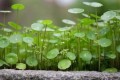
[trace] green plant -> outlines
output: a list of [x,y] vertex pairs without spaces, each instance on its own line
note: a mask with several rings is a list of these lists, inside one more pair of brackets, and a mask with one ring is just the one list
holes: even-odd
[[[62,22],[66,24],[68,27],[59,27],[55,26],[51,20],[39,20],[31,25],[31,27],[24,27],[16,23],[19,23],[18,18],[19,14],[17,13],[25,7],[21,4],[13,4],[12,9],[16,10],[17,14],[16,18],[16,22],[12,21],[8,22],[8,24],[2,23],[0,25],[2,26],[1,30],[2,32],[0,36],[0,66],[1,68],[6,67],[6,68],[27,69],[42,69],[49,70],[47,69],[58,70],[95,70],[99,71],[116,72],[120,70],[119,65],[120,67],[120,61],[119,63],[120,57],[120,26],[120,14],[118,10],[113,10],[105,12],[102,16],[98,16],[97,13],[97,8],[104,6],[100,3],[94,2],[83,2],[84,5],[90,6],[95,8],[96,12],[95,14],[86,14],[84,9],[75,8],[69,9],[68,8],[68,13],[84,15],[82,16],[86,18],[78,18],[77,22],[67,19],[63,19]],[[7,25],[11,27],[10,29],[3,25]]]

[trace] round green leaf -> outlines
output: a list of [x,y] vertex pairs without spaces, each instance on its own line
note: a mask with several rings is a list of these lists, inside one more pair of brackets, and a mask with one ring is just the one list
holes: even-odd
[[12,43],[17,43],[22,42],[22,36],[19,34],[14,34],[9,37],[9,41]]
[[70,67],[71,65],[71,61],[68,59],[64,59],[60,61],[59,60],[58,67],[59,69],[64,70]]
[[103,71],[104,72],[115,73],[119,71],[115,68],[108,68]]
[[94,23],[96,21],[88,18],[85,18],[80,21],[81,23],[81,24],[85,25],[89,25]]
[[26,69],[26,64],[22,63],[18,63],[16,66],[17,69],[21,69],[22,70]]
[[116,16],[115,15],[116,19],[120,20],[120,16]]
[[47,53],[46,57],[49,59],[55,59],[53,58],[57,57],[58,53],[59,55],[59,50],[56,48],[51,50]]
[[108,53],[106,56],[111,59],[115,59],[116,57],[116,55],[112,53]]
[[17,30],[20,30],[22,27],[18,24],[17,24],[14,22],[8,22],[8,25]]
[[73,9],[68,9],[68,12],[71,13],[76,14],[84,12],[84,9],[76,8],[71,8]]
[[79,56],[82,60],[87,62],[91,60],[92,58],[92,54],[88,51],[82,51],[79,55]]
[[13,4],[11,7],[12,9],[17,10],[23,10],[25,8],[23,4]]
[[30,44],[28,43],[33,43],[33,41],[34,41],[32,37],[23,37],[23,40],[24,42]]
[[75,54],[71,52],[67,52],[66,55],[70,60],[75,60],[76,59],[76,55]]
[[56,30],[53,29],[48,27],[47,28],[43,28],[42,31],[52,32]]
[[102,20],[107,21],[108,21],[116,17],[116,12],[112,11],[108,11],[104,13],[101,17]]
[[80,33],[75,33],[74,36],[77,37],[81,38],[85,37],[85,33],[83,32],[78,32]]
[[116,47],[116,49],[120,54],[120,45]]
[[88,39],[93,40],[97,39],[96,38],[95,32],[91,31],[89,31],[86,35]]
[[108,27],[103,27],[103,28],[99,30],[99,35],[102,36],[106,35],[110,30]]
[[43,20],[41,23],[45,25],[49,25],[53,23],[51,20]]
[[76,23],[74,21],[66,19],[63,19],[62,22],[66,24],[75,25]]
[[38,63],[37,59],[33,56],[29,56],[28,58],[27,56],[26,63],[27,65],[31,67],[34,67],[38,65]]
[[10,64],[16,64],[18,62],[18,58],[17,54],[14,53],[10,53],[6,55],[5,58],[6,62]]
[[0,48],[4,48],[8,46],[9,44],[9,40],[8,40],[5,38],[0,38]]
[[99,7],[104,6],[100,3],[96,2],[83,2],[83,4],[93,7]]
[[102,47],[107,47],[111,45],[112,43],[113,42],[109,39],[105,38],[102,38],[98,40],[98,44]]
[[36,31],[41,31],[43,29],[44,25],[39,23],[33,23],[31,26],[32,29]]

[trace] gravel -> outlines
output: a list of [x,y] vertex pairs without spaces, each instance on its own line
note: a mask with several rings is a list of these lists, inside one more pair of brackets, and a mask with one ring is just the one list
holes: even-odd
[[89,71],[52,71],[36,70],[21,70],[7,69],[3,69],[1,70],[0,71],[0,80],[120,80],[120,72],[116,73],[107,73],[103,72]]

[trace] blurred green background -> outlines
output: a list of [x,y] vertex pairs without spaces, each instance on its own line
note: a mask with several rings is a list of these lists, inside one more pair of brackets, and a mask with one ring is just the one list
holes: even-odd
[[[94,10],[95,12],[94,8],[92,8],[88,6],[83,5],[82,2],[84,1],[95,2],[99,2],[103,4],[104,6],[100,8],[98,8],[99,15],[100,15],[104,14],[102,13],[109,10],[115,10],[120,8],[120,0],[10,0],[13,1],[15,3],[21,3],[25,5],[25,9],[24,10],[20,12],[19,17],[19,23],[20,23],[25,26],[29,26],[28,27],[33,23],[38,20],[47,19],[52,19],[55,25],[61,26],[61,27],[65,25],[60,21],[63,19],[70,19],[74,20],[76,19],[78,15],[74,15],[67,12],[67,9],[75,7],[84,8],[86,13],[95,13]],[[15,21],[15,16],[16,16],[14,11],[7,17],[9,18],[8,21],[11,20]]]

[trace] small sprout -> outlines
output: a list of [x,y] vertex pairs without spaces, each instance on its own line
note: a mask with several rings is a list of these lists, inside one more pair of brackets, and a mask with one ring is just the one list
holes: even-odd
[[69,52],[67,52],[66,55],[70,60],[75,60],[76,58],[76,57],[75,53]]
[[58,66],[59,69],[64,70],[70,67],[71,65],[71,61],[68,59],[63,59],[59,61]]
[[76,8],[71,8],[73,9],[68,9],[68,12],[71,13],[76,14],[84,12],[84,9]]
[[81,51],[83,52],[79,53],[79,56],[82,60],[87,62],[91,60],[92,58],[92,54],[88,51]]
[[22,70],[26,69],[26,64],[22,63],[17,63],[16,66],[17,69],[21,69]]
[[5,55],[5,59],[7,63],[12,64],[16,64],[18,62],[18,58],[17,54],[13,53],[8,53],[10,54]]
[[10,45],[8,44],[10,44],[8,39],[4,38],[0,38],[0,48],[6,48],[6,47]]
[[93,7],[102,7],[103,5],[103,4],[96,2],[83,2],[83,4]]
[[53,58],[57,57],[58,53],[59,55],[59,50],[56,48],[51,50],[46,54],[46,57],[49,59],[55,59]]
[[104,21],[108,21],[116,17],[116,12],[112,11],[108,11],[104,13],[101,17],[102,20]]
[[120,54],[120,45],[116,47],[117,52],[119,52]]
[[115,73],[119,71],[115,68],[108,68],[103,71],[104,72]]
[[77,24],[74,22],[74,21],[66,19],[63,19],[62,22],[66,24],[73,25]]
[[33,43],[33,41],[34,41],[32,37],[23,37],[23,41],[26,43],[31,44],[29,43]]
[[22,35],[20,34],[14,34],[10,36],[9,39],[10,43],[17,43],[22,42]]
[[102,38],[98,40],[98,44],[102,47],[107,47],[111,45],[112,43],[113,42],[109,39],[105,38]]
[[33,23],[31,26],[32,29],[36,31],[41,31],[43,29],[44,25],[39,23]]
[[75,33],[74,36],[80,38],[81,38],[85,37],[85,33],[83,32],[78,32],[80,33]]
[[29,56],[28,58],[27,56],[26,63],[27,65],[31,67],[34,67],[38,65],[38,63],[37,59],[33,56]]
[[14,22],[8,22],[8,25],[17,30],[21,30],[22,27],[18,24],[17,24]]
[[10,7],[14,10],[23,10],[25,8],[23,4],[14,4]]

